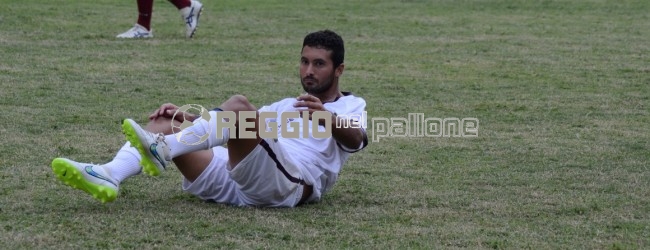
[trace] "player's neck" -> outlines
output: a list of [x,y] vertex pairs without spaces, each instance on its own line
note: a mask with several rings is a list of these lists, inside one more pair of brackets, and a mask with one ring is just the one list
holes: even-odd
[[319,94],[315,94],[313,95],[320,99],[322,103],[327,103],[336,101],[339,97],[343,96],[342,92],[337,88],[331,88],[331,89],[325,92]]

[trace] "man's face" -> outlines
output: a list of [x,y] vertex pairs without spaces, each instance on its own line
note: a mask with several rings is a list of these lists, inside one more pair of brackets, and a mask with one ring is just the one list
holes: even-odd
[[308,94],[318,94],[323,93],[330,89],[340,74],[334,68],[331,58],[331,54],[332,52],[322,48],[304,46],[301,54],[300,65],[300,75],[303,88]]

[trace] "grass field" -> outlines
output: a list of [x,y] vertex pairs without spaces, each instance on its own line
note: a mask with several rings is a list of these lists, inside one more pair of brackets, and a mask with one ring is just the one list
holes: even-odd
[[[142,248],[183,249],[213,248],[420,249],[460,248],[531,249],[640,249],[650,247],[650,0],[510,1],[500,0],[429,1],[419,0],[319,1],[276,0],[204,1],[205,10],[195,39],[187,40],[179,13],[167,1],[155,1],[153,22],[154,40],[118,40],[113,37],[131,27],[137,15],[135,1],[0,0],[0,249]],[[119,124],[126,116],[144,123],[149,112],[166,102],[212,107],[234,94],[244,94],[258,106],[301,93],[298,78],[298,61],[302,38],[309,32],[326,28],[336,30],[346,41],[346,70],[341,80],[343,88],[367,99],[369,117],[406,117],[408,113],[424,113],[426,117],[474,117],[480,120],[478,138],[384,138],[351,157],[333,191],[320,203],[293,209],[239,208],[203,202],[180,190],[181,175],[175,168],[158,177],[140,175],[123,182],[117,201],[103,205],[80,191],[65,186],[54,177],[49,164],[54,157],[67,157],[80,161],[102,163],[109,161],[124,142]]]

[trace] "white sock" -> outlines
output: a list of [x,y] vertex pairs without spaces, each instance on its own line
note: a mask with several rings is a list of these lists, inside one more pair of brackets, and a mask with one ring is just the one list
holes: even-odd
[[142,168],[141,169],[140,163],[141,157],[137,150],[131,146],[129,142],[126,142],[118,152],[111,162],[102,165],[102,167],[108,171],[111,176],[119,182],[121,182],[129,177],[134,176],[140,173]]
[[[230,139],[229,128],[222,128],[222,138],[217,138],[216,134],[217,126],[216,121],[221,118],[217,118],[218,111],[209,111],[210,117],[211,118],[209,122],[199,118],[193,125],[183,130],[179,137],[176,137],[180,134],[165,135],[165,139],[170,149],[172,158],[188,153],[211,148],[217,146],[223,145]],[[200,142],[200,138],[194,135],[204,135],[209,134],[206,140]]]

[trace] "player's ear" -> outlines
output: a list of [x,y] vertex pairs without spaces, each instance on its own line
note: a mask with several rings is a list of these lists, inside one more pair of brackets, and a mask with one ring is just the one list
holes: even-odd
[[335,70],[335,75],[337,78],[341,76],[344,70],[345,66],[343,63],[339,65]]

